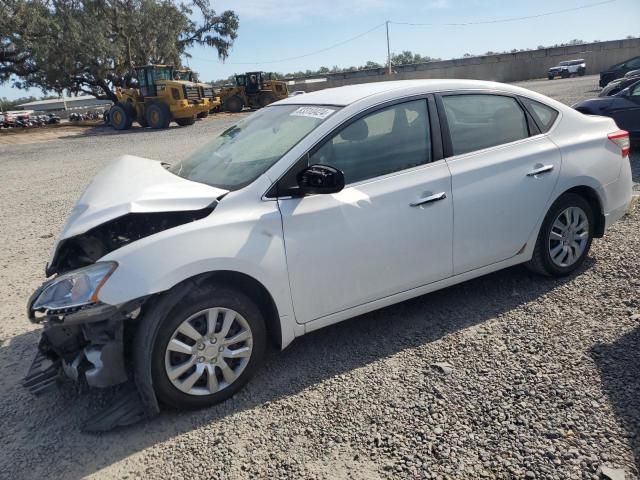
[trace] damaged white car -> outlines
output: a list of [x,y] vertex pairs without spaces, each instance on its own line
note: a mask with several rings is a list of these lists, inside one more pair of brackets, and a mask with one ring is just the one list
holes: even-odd
[[91,183],[74,208],[57,241],[45,273],[51,278],[34,293],[28,304],[29,319],[44,326],[38,354],[24,384],[36,394],[48,389],[62,373],[94,388],[125,384],[122,398],[88,424],[89,429],[102,430],[129,423],[159,411],[159,404],[179,409],[210,406],[235,394],[259,368],[270,342],[283,349],[297,336],[360,314],[523,262],[539,273],[557,276],[573,273],[585,259],[593,238],[603,236],[610,225],[624,215],[632,198],[628,133],[619,130],[611,119],[584,115],[548,98],[517,87],[478,81],[435,80],[377,83],[321,91],[279,101],[240,121],[190,158],[171,165],[135,157],[124,157],[106,167]]

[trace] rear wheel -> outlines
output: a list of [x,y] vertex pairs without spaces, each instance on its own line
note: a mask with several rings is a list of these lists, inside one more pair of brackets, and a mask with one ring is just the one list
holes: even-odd
[[109,121],[112,127],[117,130],[126,130],[131,128],[132,122],[132,117],[129,115],[127,107],[120,102],[111,107],[108,115]]
[[171,120],[171,116],[169,108],[166,104],[160,103],[153,103],[145,108],[145,118],[146,122],[151,128],[156,129],[164,129],[168,128]]
[[249,297],[238,291],[224,287],[211,287],[203,286],[191,292],[171,310],[159,327],[153,347],[147,360],[157,397],[164,404],[174,408],[201,408],[218,403],[230,397],[245,385],[262,363],[266,345],[266,334],[265,323],[260,311]]
[[197,118],[207,118],[209,115],[209,111],[203,111],[205,112],[200,112],[197,116]]
[[193,116],[191,117],[179,118],[175,119],[176,123],[181,126],[189,126],[194,124],[196,120],[196,118],[197,117]]
[[554,76],[552,75],[548,75],[548,80],[554,80]]
[[242,99],[236,95],[226,99],[224,105],[226,110],[233,113],[237,113],[241,111],[244,105]]
[[589,251],[592,242],[594,229],[594,215],[590,205],[582,196],[572,193],[568,193],[563,195],[552,205],[545,218],[538,236],[532,259],[527,264],[528,268],[538,273],[549,276],[565,276],[576,270],[584,261]]

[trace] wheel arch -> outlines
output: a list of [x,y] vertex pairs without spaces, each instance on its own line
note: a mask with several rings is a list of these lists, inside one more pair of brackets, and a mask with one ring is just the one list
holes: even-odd
[[271,294],[265,286],[259,281],[253,277],[247,274],[230,270],[220,270],[202,273],[185,279],[167,291],[156,294],[160,296],[166,295],[171,296],[172,292],[178,292],[182,291],[183,286],[190,283],[200,286],[207,285],[221,285],[237,289],[248,296],[256,302],[257,306],[263,314],[269,339],[277,348],[281,349],[285,343],[282,333],[282,327],[277,306]]
[[558,198],[567,193],[574,193],[579,195],[587,201],[592,209],[595,218],[594,233],[594,238],[600,238],[604,236],[606,222],[600,197],[594,188],[584,185],[579,185],[571,188],[561,193]]

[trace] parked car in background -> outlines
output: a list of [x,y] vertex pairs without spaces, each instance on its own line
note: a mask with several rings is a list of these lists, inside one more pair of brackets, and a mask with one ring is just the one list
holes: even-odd
[[600,72],[600,81],[599,83],[600,87],[604,87],[612,81],[619,78],[623,77],[627,73],[633,70],[640,69],[640,55],[629,59],[625,61],[618,64],[613,65],[604,71]]
[[[520,263],[543,275],[560,277],[576,272],[586,258],[592,242],[624,215],[632,199],[628,138],[610,118],[586,116],[550,98],[516,86],[471,80],[419,80],[370,83],[324,90],[281,100],[241,120],[199,151],[172,165],[132,156],[121,157],[99,173],[80,198],[56,242],[46,270],[49,279],[29,298],[28,319],[45,327],[38,348],[48,359],[45,372],[37,359],[24,384],[39,393],[61,369],[73,378],[101,388],[133,380],[147,411],[158,408],[158,403],[176,408],[202,408],[232,397],[260,367],[270,341],[284,349],[294,338],[346,319]],[[122,415],[104,415],[99,418],[117,421]]]
[[557,66],[553,67],[548,70],[548,79],[552,81],[555,77],[559,76],[563,78],[568,78],[573,75],[583,76],[586,72],[586,64],[584,59],[576,59],[574,60],[564,61],[560,62]]
[[640,140],[640,79],[636,79],[636,81],[626,88],[616,94],[611,96],[589,99],[578,103],[572,106],[578,111],[590,115],[600,115],[612,118],[620,128],[628,131],[632,140],[636,141]]
[[621,78],[612,81],[604,87],[598,96],[601,97],[613,95],[623,90],[634,83],[638,80],[640,80],[640,69],[628,72]]
[[58,115],[52,114],[48,114],[48,118],[47,123],[51,125],[54,124],[59,124],[61,120],[61,119]]

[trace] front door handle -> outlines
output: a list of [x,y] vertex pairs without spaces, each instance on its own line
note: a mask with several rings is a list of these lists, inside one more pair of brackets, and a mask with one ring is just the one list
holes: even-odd
[[528,177],[534,176],[552,171],[554,167],[553,165],[544,165],[539,167],[528,173],[527,174]]
[[416,201],[410,203],[410,207],[415,207],[429,203],[446,199],[446,195],[445,191],[440,193],[434,194],[420,199]]

